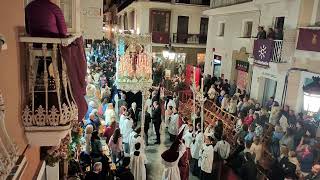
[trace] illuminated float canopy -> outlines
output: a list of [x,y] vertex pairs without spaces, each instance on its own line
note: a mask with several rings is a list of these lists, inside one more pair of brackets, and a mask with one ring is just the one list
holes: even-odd
[[126,91],[130,91],[134,93],[148,89],[152,86],[153,81],[152,80],[152,66],[151,43],[151,35],[119,34],[117,36],[117,72],[116,79],[117,87],[122,90]]

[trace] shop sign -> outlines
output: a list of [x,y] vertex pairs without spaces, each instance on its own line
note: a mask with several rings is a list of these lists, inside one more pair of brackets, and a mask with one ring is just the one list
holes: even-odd
[[249,70],[249,62],[242,61],[238,60],[236,60],[236,68],[235,66],[236,69],[241,71],[248,72]]
[[267,78],[276,80],[277,78],[277,76],[273,74],[267,72],[263,72],[262,75]]
[[300,50],[313,51],[320,52],[320,30],[318,29],[312,29],[300,28],[299,33],[299,35],[297,45],[297,49]]
[[274,41],[272,40],[262,39],[258,39],[254,41],[254,48],[253,52],[254,58],[254,62],[255,64],[260,66],[269,67],[269,63],[272,58],[273,54],[274,46]]

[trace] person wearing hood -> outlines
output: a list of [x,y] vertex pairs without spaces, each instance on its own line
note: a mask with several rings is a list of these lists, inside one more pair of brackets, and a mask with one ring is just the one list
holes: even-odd
[[131,153],[130,158],[131,156],[130,167],[131,171],[134,177],[134,179],[141,180],[146,180],[146,169],[147,159],[145,154],[141,148],[141,144],[139,142],[135,144],[134,147],[135,150]]
[[[180,173],[180,176],[181,180],[188,180],[189,178],[189,171],[190,165],[189,167],[190,151],[190,139],[188,139],[185,135],[190,132],[190,129],[189,129],[184,126],[180,131],[178,137],[178,139],[182,139],[182,145],[185,146],[185,150],[186,149],[183,155],[180,159],[178,165]],[[187,142],[183,139],[186,138],[188,142]],[[191,137],[192,139],[192,134]]]
[[179,167],[178,164],[180,159],[184,154],[186,150],[186,148],[181,139],[182,137],[182,133],[179,134],[179,135],[173,143],[168,150],[164,151],[161,155],[161,159],[163,166],[164,164],[164,169],[162,177],[162,180],[181,180]]

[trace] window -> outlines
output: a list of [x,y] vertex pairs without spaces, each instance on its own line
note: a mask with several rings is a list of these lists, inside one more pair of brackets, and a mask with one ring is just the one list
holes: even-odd
[[72,28],[72,7],[73,3],[72,5],[72,0],[60,0],[60,6],[65,18],[65,23],[66,21],[67,28]]
[[168,33],[170,30],[170,11],[152,10],[151,13],[151,32],[161,32]]
[[251,21],[244,21],[243,26],[243,30],[242,37],[249,38],[251,37],[252,33],[253,22]]
[[131,25],[130,29],[135,29],[135,11],[132,11],[130,14],[130,19]]
[[217,36],[224,36],[225,28],[225,22],[220,22],[218,28],[218,32]]
[[128,30],[128,17],[126,12],[124,15],[124,21],[123,19],[124,25],[124,30]]

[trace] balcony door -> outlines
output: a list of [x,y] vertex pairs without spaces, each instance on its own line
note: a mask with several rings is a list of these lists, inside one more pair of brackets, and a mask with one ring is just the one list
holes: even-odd
[[282,30],[283,30],[285,17],[276,17],[275,19],[274,28],[276,28]]
[[208,27],[208,20],[210,19],[206,18],[201,18],[200,24],[200,28],[199,43],[201,44],[205,44],[207,39]]
[[170,23],[171,13],[170,11],[160,10],[151,10],[150,13],[150,31],[152,34],[152,42],[157,43],[167,44],[169,43],[170,31]]
[[188,39],[188,33],[189,17],[187,16],[178,16],[178,20],[177,33],[177,42],[180,43],[187,43]]

